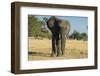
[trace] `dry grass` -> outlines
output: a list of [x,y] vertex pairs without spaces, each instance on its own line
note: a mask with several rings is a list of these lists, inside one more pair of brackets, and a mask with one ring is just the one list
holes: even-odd
[[87,54],[88,50],[87,52],[88,45],[87,47],[87,41],[72,40],[66,40],[65,55],[60,57],[50,57],[51,51],[51,47],[52,49],[51,44],[51,40],[46,39],[40,40],[35,39],[31,38],[29,38],[29,44],[28,48],[29,48],[28,60],[40,60],[55,59],[76,59],[83,58],[87,58]]

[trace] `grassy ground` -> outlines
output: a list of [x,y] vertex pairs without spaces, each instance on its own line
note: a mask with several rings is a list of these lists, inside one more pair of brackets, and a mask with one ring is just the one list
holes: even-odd
[[28,48],[29,52],[28,50],[28,60],[43,60],[58,59],[76,59],[83,58],[87,58],[87,53],[88,51],[87,48],[88,50],[87,41],[73,40],[66,40],[65,55],[60,57],[50,57],[51,51],[51,47],[52,49],[51,44],[51,40],[46,39],[40,40],[35,39],[31,38],[29,38],[29,42],[28,46],[29,44]]

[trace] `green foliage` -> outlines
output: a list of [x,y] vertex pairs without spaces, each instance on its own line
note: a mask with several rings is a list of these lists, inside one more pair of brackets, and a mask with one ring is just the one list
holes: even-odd
[[79,32],[75,30],[69,37],[71,39],[84,40],[85,42],[88,38],[87,34],[85,33],[79,33]]
[[50,40],[50,35],[47,29],[45,27],[44,29],[45,22],[47,19],[48,18],[44,18],[45,21],[42,21],[40,20],[36,17],[32,15],[29,15],[28,18],[28,35],[29,37],[42,38],[49,38]]
[[88,35],[85,33],[81,33],[81,36],[84,41],[86,41],[88,39]]
[[48,19],[48,18],[44,17],[43,19],[46,23]]
[[40,31],[37,31],[41,29],[40,28],[41,25],[37,18],[35,16],[29,15],[28,18],[28,35],[29,37],[34,36],[38,36],[36,35],[40,33],[37,33]]

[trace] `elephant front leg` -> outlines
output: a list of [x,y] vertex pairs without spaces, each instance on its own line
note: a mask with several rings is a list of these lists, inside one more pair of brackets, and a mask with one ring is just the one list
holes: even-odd
[[57,52],[57,56],[61,56],[61,40],[59,39],[56,40]]
[[51,55],[52,57],[56,56],[56,40],[54,36],[52,36],[52,51]]

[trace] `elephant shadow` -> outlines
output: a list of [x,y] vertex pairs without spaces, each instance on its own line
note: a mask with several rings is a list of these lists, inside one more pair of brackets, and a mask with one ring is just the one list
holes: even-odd
[[33,56],[37,56],[46,57],[50,57],[50,53],[37,52],[30,52],[29,50],[28,55]]

